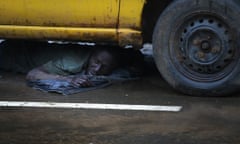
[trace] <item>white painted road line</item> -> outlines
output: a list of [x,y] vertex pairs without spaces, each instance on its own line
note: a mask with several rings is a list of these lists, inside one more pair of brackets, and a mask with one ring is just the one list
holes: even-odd
[[65,103],[47,102],[33,102],[15,101],[0,101],[0,107],[23,107],[42,108],[63,108],[82,109],[100,109],[119,110],[133,110],[152,111],[160,111],[175,112],[179,112],[182,108],[182,106],[166,106],[148,105],[134,105],[116,104],[104,104],[86,103]]

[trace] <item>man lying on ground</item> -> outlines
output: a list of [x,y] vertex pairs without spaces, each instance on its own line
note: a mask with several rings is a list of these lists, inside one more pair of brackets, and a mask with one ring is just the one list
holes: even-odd
[[60,84],[55,82],[67,82],[67,84],[70,84],[75,87],[89,87],[94,86],[91,80],[89,80],[89,77],[98,76],[104,76],[111,75],[116,69],[123,68],[127,70],[127,75],[131,74],[138,75],[141,73],[143,64],[143,58],[141,54],[132,50],[128,50],[124,49],[109,47],[85,48],[79,48],[79,45],[71,45],[71,46],[41,43],[37,42],[21,41],[4,41],[0,46],[0,69],[9,70],[17,72],[27,73],[26,77],[27,81],[34,82],[33,86],[37,84],[42,86],[42,82],[46,82],[45,85],[50,82],[58,85]]
[[[80,51],[52,60],[36,68],[35,68],[29,72],[28,73],[26,78],[31,81],[36,80],[45,80],[49,79],[54,80],[61,80],[69,82],[73,85],[77,87],[77,86],[81,86],[85,87],[92,86],[92,84],[85,75],[91,76],[98,75],[107,75],[111,74],[113,70],[117,68],[119,64],[117,56],[116,50],[115,50],[108,48],[99,48],[92,51],[92,52],[85,50]],[[83,75],[75,75],[75,74],[83,73]]]

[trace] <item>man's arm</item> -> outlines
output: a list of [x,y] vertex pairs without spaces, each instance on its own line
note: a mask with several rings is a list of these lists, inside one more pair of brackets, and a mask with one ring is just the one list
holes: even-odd
[[45,68],[41,66],[36,68],[35,68],[29,72],[28,73],[26,77],[26,79],[30,81],[39,80],[60,80],[69,82],[75,86],[81,86],[85,87],[92,86],[91,82],[90,82],[86,76],[65,76],[56,74],[52,74],[48,72],[48,71],[44,69]]

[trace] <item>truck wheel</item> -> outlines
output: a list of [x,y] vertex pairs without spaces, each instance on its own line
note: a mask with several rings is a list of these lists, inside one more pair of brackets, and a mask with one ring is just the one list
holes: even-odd
[[237,80],[238,76],[240,73],[240,63],[239,36],[240,18],[239,20],[240,9],[239,5],[233,0],[179,0],[173,2],[162,14],[159,18],[154,30],[153,39],[153,54],[158,69],[165,80],[173,87],[177,90],[189,95],[202,96],[216,96],[229,95],[236,91],[239,86]]

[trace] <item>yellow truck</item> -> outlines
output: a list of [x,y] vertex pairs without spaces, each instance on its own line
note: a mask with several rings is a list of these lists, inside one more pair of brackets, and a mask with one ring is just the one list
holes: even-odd
[[115,44],[121,46],[131,45],[135,48],[141,48],[143,43],[148,42],[153,43],[153,53],[156,65],[164,79],[175,89],[187,94],[194,95],[212,96],[227,95],[235,92],[238,88],[238,78],[240,67],[239,55],[240,49],[240,18],[240,0],[51,0],[47,1],[41,0],[2,0],[0,3],[0,38],[7,39],[15,38],[24,39],[58,40],[95,42],[101,44]]

